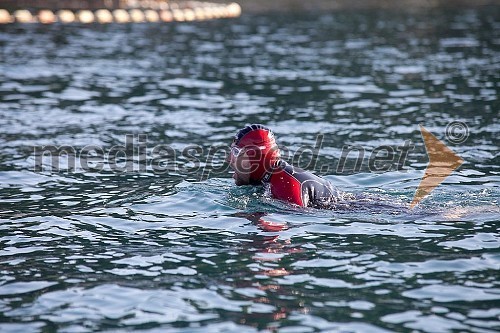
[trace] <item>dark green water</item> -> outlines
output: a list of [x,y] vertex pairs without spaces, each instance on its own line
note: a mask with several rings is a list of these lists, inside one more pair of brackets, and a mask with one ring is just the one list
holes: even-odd
[[[500,9],[495,7],[478,10],[430,11],[411,15],[392,12],[344,12],[299,16],[244,16],[236,20],[165,25],[51,26],[0,26],[0,332],[76,332],[99,331],[251,332],[258,331],[299,332],[497,332],[500,328],[499,143]],[[315,169],[342,190],[365,198],[361,204],[349,203],[329,211],[299,209],[276,202],[257,189],[234,187],[221,150],[212,155],[209,148],[229,144],[237,129],[253,121],[273,127],[279,143],[293,153],[305,145],[314,146],[318,133],[324,136]],[[124,145],[126,134],[147,134],[147,159],[142,164],[136,155],[129,159],[136,172],[82,169],[80,158],[71,172],[52,172],[47,158],[36,172],[35,147],[69,145],[77,151],[91,144],[108,151],[113,145]],[[418,124],[432,132],[466,161],[413,211],[408,208],[428,162]],[[400,146],[410,139],[414,145],[402,169],[371,173],[365,160],[359,171],[336,172],[343,145],[361,145],[367,154],[380,145]],[[160,162],[164,172],[156,172],[152,148],[161,144],[172,146],[178,157]],[[452,120],[467,124],[469,137],[455,145],[444,133]],[[287,225],[283,231],[268,231],[257,222],[259,218]],[[196,159],[179,153],[189,145],[198,145]]]

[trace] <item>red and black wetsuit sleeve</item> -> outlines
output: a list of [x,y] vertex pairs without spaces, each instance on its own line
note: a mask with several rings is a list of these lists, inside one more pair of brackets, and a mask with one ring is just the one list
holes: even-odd
[[282,161],[278,167],[273,172],[269,180],[271,193],[274,198],[296,204],[303,207],[326,208],[330,204],[336,200],[335,191],[331,183],[324,179],[302,169],[294,167]]

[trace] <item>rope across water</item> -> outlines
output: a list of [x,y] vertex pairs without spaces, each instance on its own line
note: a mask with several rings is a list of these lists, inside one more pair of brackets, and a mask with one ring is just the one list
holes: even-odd
[[54,10],[52,9],[19,9],[12,11],[5,9],[0,9],[0,24],[19,23],[37,23],[50,24],[58,22],[63,23],[82,23],[86,24],[93,23],[105,24],[110,23],[131,23],[154,22],[191,21],[196,21],[217,19],[224,18],[234,18],[241,15],[241,7],[236,3],[225,4],[195,1],[178,2],[154,1],[141,2],[135,1],[124,8],[102,8],[93,10],[87,9],[67,9],[63,8]]

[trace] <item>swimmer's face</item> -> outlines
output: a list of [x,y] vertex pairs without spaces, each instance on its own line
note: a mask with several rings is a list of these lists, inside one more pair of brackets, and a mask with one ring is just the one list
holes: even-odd
[[249,159],[247,155],[243,150],[239,154],[235,154],[231,151],[228,159],[230,167],[234,170],[233,178],[237,186],[246,185],[250,185],[250,171],[251,165]]

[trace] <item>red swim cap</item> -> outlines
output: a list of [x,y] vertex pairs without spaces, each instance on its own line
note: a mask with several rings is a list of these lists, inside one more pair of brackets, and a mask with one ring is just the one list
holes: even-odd
[[275,162],[279,157],[279,151],[273,132],[265,126],[260,124],[251,124],[238,131],[234,138],[233,143],[236,146],[240,148],[246,148],[245,151],[250,158],[251,166],[250,181],[254,184],[260,183],[266,172],[270,172]]

